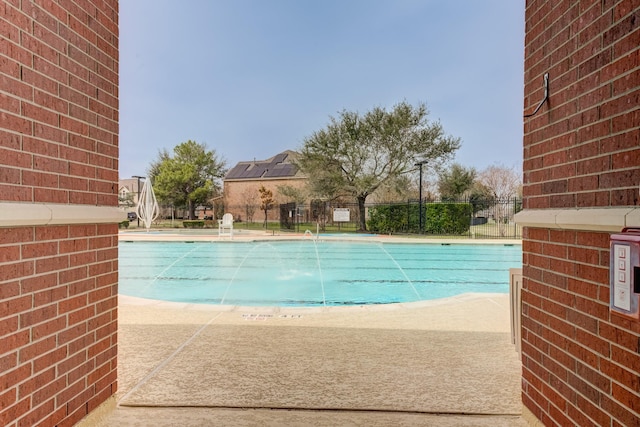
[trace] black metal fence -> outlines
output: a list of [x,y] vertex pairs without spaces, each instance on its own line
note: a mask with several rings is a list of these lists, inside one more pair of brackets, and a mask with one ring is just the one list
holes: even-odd
[[[480,200],[476,199],[452,201],[410,200],[388,203],[366,204],[364,214],[366,229],[370,233],[397,235],[416,235],[497,239],[502,238],[517,239],[521,238],[521,228],[513,220],[514,216],[521,208],[521,198],[511,198],[502,200],[492,199]],[[215,228],[223,213],[232,213],[236,222],[235,227],[251,229],[265,228],[272,230],[288,231],[301,233],[309,230],[314,233],[341,233],[358,232],[361,228],[361,213],[357,203],[350,203],[316,200],[309,204],[285,203],[265,211],[259,209],[257,205],[229,206],[218,205],[197,210],[197,217],[205,220],[204,227]],[[164,222],[170,226],[178,226],[187,214],[185,210],[163,207],[158,223]]]
[[[521,228],[513,222],[513,217],[521,208],[521,198],[499,200],[488,200],[426,201],[411,200],[389,203],[367,204],[364,212],[367,231],[380,234],[406,234],[476,238],[521,238]],[[318,201],[307,205],[291,203],[279,205],[279,221],[281,230],[301,232],[308,230],[314,232],[355,232],[359,230],[361,213],[356,203],[341,203]]]

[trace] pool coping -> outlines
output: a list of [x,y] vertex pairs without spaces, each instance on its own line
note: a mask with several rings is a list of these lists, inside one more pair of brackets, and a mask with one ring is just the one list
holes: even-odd
[[118,294],[119,303],[131,306],[145,306],[165,309],[222,312],[262,313],[275,314],[308,314],[333,312],[337,313],[344,312],[351,312],[390,311],[408,309],[418,309],[474,301],[485,298],[503,297],[505,293],[466,292],[455,296],[426,300],[398,303],[351,305],[329,306],[265,306],[227,305],[181,302],[143,298],[121,294]]
[[180,233],[180,230],[152,229],[148,232],[144,230],[120,230],[118,236],[119,241],[129,242],[150,241],[163,241],[172,242],[176,241],[195,242],[221,242],[230,243],[235,242],[305,240],[330,241],[373,241],[385,243],[445,244],[471,244],[494,245],[522,245],[522,239],[501,239],[441,238],[426,238],[378,234],[367,235],[363,234],[327,234],[311,235],[304,233],[285,233],[248,230],[235,230],[232,238],[225,236],[218,236],[217,230],[212,229],[211,233],[204,233],[192,234]]

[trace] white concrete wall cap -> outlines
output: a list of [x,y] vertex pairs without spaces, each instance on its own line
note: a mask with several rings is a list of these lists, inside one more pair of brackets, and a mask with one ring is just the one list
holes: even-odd
[[0,202],[0,227],[38,226],[45,225],[82,224],[116,223],[121,222],[127,219],[127,213],[117,207],[103,206],[76,205],[33,203]]
[[544,228],[594,231],[617,232],[626,227],[640,227],[640,207],[612,207],[610,208],[559,209],[526,209],[516,214],[514,219],[517,224],[521,226]]

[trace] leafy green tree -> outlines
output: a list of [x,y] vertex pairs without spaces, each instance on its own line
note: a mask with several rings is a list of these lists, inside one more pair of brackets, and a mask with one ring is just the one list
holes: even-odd
[[348,196],[357,199],[359,211],[359,231],[366,231],[365,203],[368,196],[385,183],[415,168],[414,164],[418,160],[441,162],[448,160],[460,146],[460,139],[445,135],[441,123],[428,121],[428,112],[424,103],[415,107],[405,102],[396,105],[389,111],[383,108],[377,107],[362,115],[356,112],[342,111],[337,118],[332,117],[326,128],[315,132],[309,137],[305,138],[297,163],[301,170],[308,176],[312,194],[334,197],[339,196]]
[[215,150],[208,150],[206,145],[189,140],[174,147],[172,156],[165,150],[160,152],[157,160],[152,163],[149,171],[154,187],[154,191],[158,200],[163,203],[186,207],[190,219],[195,219],[195,208],[200,204],[207,204],[211,197],[220,193],[221,189],[220,181],[226,172],[225,161],[217,156]]
[[442,201],[455,201],[459,200],[472,189],[477,173],[474,168],[467,168],[455,162],[448,170],[443,171],[439,174],[438,189]]
[[470,192],[469,197],[469,202],[472,206],[474,215],[478,212],[487,209],[492,206],[495,202],[495,198],[492,191],[481,183],[475,182]]
[[374,196],[376,203],[389,203],[410,198],[414,193],[418,194],[418,190],[415,184],[408,175],[400,175],[385,182],[377,189]]
[[276,186],[279,194],[283,197],[285,201],[292,201],[298,204],[303,204],[306,198],[306,195],[303,189],[288,185],[280,185]]
[[275,200],[273,197],[273,193],[270,189],[266,189],[262,184],[258,190],[260,195],[260,199],[261,203],[260,208],[265,213],[264,228],[267,228],[268,211],[273,208],[275,204]]

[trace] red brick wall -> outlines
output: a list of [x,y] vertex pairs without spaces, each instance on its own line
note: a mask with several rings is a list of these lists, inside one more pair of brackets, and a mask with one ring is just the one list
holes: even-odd
[[[73,0],[57,1],[8,0],[0,2],[0,201],[27,205],[37,209],[44,203],[76,206],[117,207],[118,156],[118,0]],[[15,226],[0,227],[0,426],[73,425],[116,391],[117,268],[117,224],[20,225],[18,221]]]
[[276,201],[275,206],[267,212],[267,217],[268,221],[277,220],[280,214],[278,205],[289,201],[281,195],[278,189],[279,186],[287,186],[302,190],[308,181],[305,179],[264,179],[266,180],[246,181],[224,181],[224,202],[225,212],[231,213],[235,219],[239,218],[243,221],[247,221],[246,208],[247,204],[251,204],[256,208],[253,217],[253,222],[259,222],[264,221],[264,212],[259,209],[261,203],[259,189],[261,185],[272,191],[274,200]]
[[640,19],[637,0],[594,0],[566,1],[528,0],[526,8],[525,74],[525,111],[530,113],[543,98],[542,74],[550,72],[550,101],[533,117],[525,120],[524,151],[524,209],[637,205],[639,200],[640,166],[640,98],[639,71]]
[[0,367],[2,371],[2,390],[0,394],[0,425],[32,425],[45,421],[44,425],[72,425],[115,392],[116,381],[117,283],[117,225],[78,225],[72,226],[0,228],[0,250],[2,266],[0,270]]
[[[579,0],[575,1],[527,0],[526,5],[525,69],[525,113],[530,113],[543,98],[543,74],[550,74],[550,99],[535,116],[524,120],[524,209],[530,211],[556,209],[568,211],[594,207],[613,209],[619,206],[639,206],[640,166],[640,4],[637,0]],[[588,225],[571,229],[525,227],[523,235],[523,312],[522,325],[523,403],[544,425],[617,426],[640,425],[640,323],[609,313],[609,232],[590,231]]]

